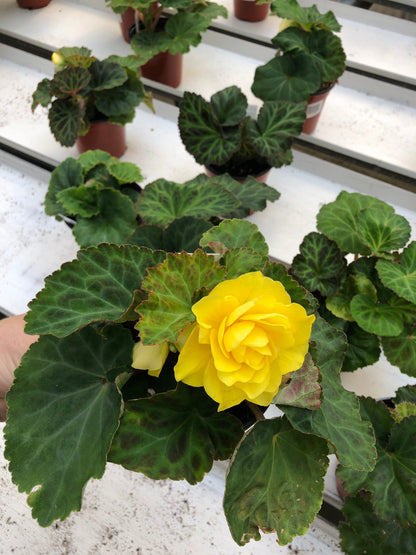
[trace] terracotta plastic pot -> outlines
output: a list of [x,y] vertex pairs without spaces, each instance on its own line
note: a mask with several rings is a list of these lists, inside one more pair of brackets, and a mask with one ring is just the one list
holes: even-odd
[[[258,174],[251,176],[253,177],[259,182],[265,183],[267,180],[271,170],[271,168],[267,168]],[[213,177],[220,174],[212,169],[211,167],[207,166],[205,166],[205,172],[209,177]],[[244,182],[247,176],[246,176],[242,178],[231,175],[231,177],[240,183]]]
[[269,3],[258,5],[255,0],[234,0],[234,13],[235,17],[241,20],[253,22],[257,22],[263,20],[268,16],[270,4]]
[[46,6],[49,4],[50,0],[17,0],[17,3],[20,8],[29,9],[38,9]]
[[306,114],[306,119],[305,119],[302,131],[303,133],[308,134],[312,133],[316,127],[321,114],[322,109],[324,105],[326,99],[334,85],[333,85],[312,95],[309,98]]
[[[141,71],[142,77],[147,78],[174,88],[178,87],[182,79],[183,55],[179,53],[177,54],[171,54],[167,51],[157,54],[141,67]],[[155,32],[164,28],[167,18],[161,17]],[[134,23],[129,31],[129,38],[133,37],[136,31],[136,27]],[[142,26],[140,22],[138,26]]]
[[113,156],[119,158],[125,153],[127,147],[126,142],[126,136],[125,127],[119,124],[111,123],[107,121],[102,121],[100,122],[92,122],[86,135],[78,136],[76,142],[76,146],[79,152],[82,153],[88,150],[100,149],[109,153]]
[[132,8],[128,8],[125,12],[121,14],[121,20],[120,25],[123,37],[126,42],[130,43],[129,29],[135,24],[135,17],[136,11]]

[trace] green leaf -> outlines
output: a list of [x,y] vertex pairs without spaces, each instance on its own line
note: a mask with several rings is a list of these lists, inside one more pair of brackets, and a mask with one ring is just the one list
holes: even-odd
[[394,291],[398,295],[413,303],[416,303],[416,241],[412,241],[404,250],[401,256],[401,263],[398,263],[386,260],[379,260],[376,265],[377,271],[383,284]]
[[317,229],[336,242],[343,251],[365,255],[371,255],[371,250],[359,233],[357,223],[358,216],[361,211],[368,208],[374,208],[382,210],[385,217],[390,213],[394,213],[394,209],[386,203],[376,198],[358,193],[349,193],[343,190],[334,202],[324,205],[320,210],[317,216]]
[[294,406],[311,410],[317,410],[321,405],[321,388],[319,384],[319,370],[315,365],[311,356],[308,352],[301,368],[295,372],[291,373],[290,377],[290,381],[281,386],[277,394],[272,400],[273,404]]
[[140,169],[134,163],[128,162],[121,162],[117,160],[110,163],[108,169],[111,175],[117,179],[120,184],[135,183],[141,182],[143,179]]
[[109,455],[109,461],[123,465],[127,469],[143,473],[153,479],[169,479],[178,480],[185,479],[192,485],[202,480],[205,473],[211,469],[214,459],[224,460],[230,456],[243,433],[241,424],[236,418],[225,412],[217,413],[218,405],[207,396],[202,388],[195,388],[180,384],[176,390],[146,398],[128,402]]
[[168,20],[165,27],[165,31],[171,40],[168,50],[172,54],[182,53],[183,54],[189,52],[191,46],[197,47],[202,40],[201,33],[207,29],[211,21],[210,18],[206,18],[201,14],[196,12],[192,13],[183,11],[180,11],[170,18]]
[[324,14],[320,13],[315,5],[308,7],[301,7],[297,1],[298,0],[272,0],[271,5],[271,11],[282,18],[292,20],[298,24],[304,24],[301,26],[312,30],[324,28],[333,30],[334,31],[340,31],[341,28],[332,11],[329,11]]
[[88,86],[91,80],[90,72],[87,68],[81,67],[68,67],[63,70],[56,72],[50,83],[51,85],[51,93],[58,98],[67,98],[76,94],[77,94]]
[[104,472],[107,453],[117,427],[121,406],[121,398],[116,386],[109,376],[130,369],[133,344],[129,331],[121,328],[107,330],[107,338],[103,337],[91,328],[86,328],[62,340],[47,336],[41,337],[27,352],[15,374],[15,382],[6,399],[9,407],[7,424],[5,430],[6,443],[5,456],[9,461],[14,483],[18,484],[19,490],[30,493],[28,500],[34,518],[38,519],[40,525],[48,526],[56,519],[64,520],[72,510],[80,510],[82,494],[86,482],[91,478],[101,478]]
[[383,553],[391,553],[410,554],[416,552],[416,527],[414,526],[403,528],[395,523],[386,521],[378,517],[374,511],[370,501],[364,498],[360,494],[353,497],[347,497],[344,503],[342,510],[347,522],[341,522],[339,526],[341,538],[341,545],[342,551],[348,555],[355,555],[359,553],[365,553],[369,555],[377,555]]
[[198,180],[194,182],[190,181],[184,184],[175,183],[161,178],[147,185],[141,195],[138,206],[138,211],[145,222],[152,225],[166,226],[174,220],[186,216],[190,216],[195,218],[208,219],[212,216],[222,216],[235,209],[241,204],[235,196],[220,185],[211,180],[201,184]]
[[[78,161],[82,168],[84,174],[86,175],[91,170],[97,166],[103,164],[107,165],[107,164],[117,160],[111,156],[108,152],[103,151],[99,149],[89,150],[79,155]],[[64,161],[60,166],[66,162]]]
[[306,115],[306,103],[301,103],[295,104],[275,102],[265,102],[261,108],[258,115],[257,122],[253,120],[249,120],[247,124],[247,134],[250,141],[258,154],[267,159],[271,166],[280,167],[282,158],[286,152],[291,147],[294,137],[301,133]]
[[393,416],[395,420],[399,422],[406,418],[410,416],[415,416],[416,418],[416,405],[412,403],[408,402],[402,402],[404,403],[397,404],[393,412]]
[[394,403],[397,404],[404,402],[408,402],[416,404],[416,385],[409,385],[400,387],[396,392],[396,395],[394,399]]
[[323,479],[328,465],[326,442],[319,438],[299,432],[293,429],[285,418],[277,418],[257,422],[245,436],[238,447],[232,459],[227,476],[224,500],[224,511],[233,537],[238,545],[244,545],[252,539],[260,540],[259,528],[267,532],[277,531],[279,545],[287,545],[295,536],[305,534],[321,506],[324,483]]
[[32,113],[39,104],[44,107],[48,106],[52,99],[50,87],[50,79],[44,78],[39,82],[35,91],[32,95],[32,103],[31,107]]
[[61,268],[45,279],[45,286],[29,304],[30,311],[26,317],[26,332],[30,334],[52,334],[58,337],[63,337],[88,324],[97,321],[117,321],[127,312],[133,301],[135,290],[140,290],[142,280],[147,271],[148,267],[156,265],[164,260],[166,253],[128,245],[121,246],[106,244],[79,251],[76,260],[63,264]]
[[121,85],[127,81],[127,74],[125,69],[118,64],[104,60],[104,61],[95,60],[90,66],[89,71],[91,75],[91,88],[95,91],[100,91],[108,89],[112,89]]
[[185,91],[183,97],[179,110],[178,124],[181,139],[184,144],[186,149],[195,159],[198,163],[206,165],[214,164],[221,165],[228,161],[231,157],[239,148],[242,136],[240,126],[230,127],[222,129],[215,121],[211,111],[210,104],[201,96],[197,94]]
[[367,481],[368,486],[373,493],[372,501],[376,512],[383,519],[396,521],[402,526],[408,526],[416,523],[416,416],[412,416],[393,424],[389,443],[386,449],[380,448],[376,466],[373,472],[369,474]]
[[200,242],[201,247],[209,247],[215,252],[222,254],[233,248],[246,247],[252,248],[256,252],[264,255],[268,255],[268,246],[263,236],[258,230],[257,226],[245,220],[232,219],[222,221],[219,225],[212,228],[205,233]]
[[378,337],[375,335],[366,332],[358,326],[355,322],[347,323],[347,324],[343,330],[347,336],[348,344],[348,349],[343,363],[342,370],[344,372],[349,372],[372,365],[379,360],[381,350]]
[[333,294],[337,291],[346,275],[346,270],[347,264],[342,252],[338,247],[336,243],[320,233],[314,232],[310,232],[304,239],[299,248],[300,254],[296,255],[292,263],[292,270],[295,276],[305,288],[311,291],[318,291],[325,296]]
[[264,65],[256,68],[253,84],[251,89],[255,96],[265,101],[284,101],[297,103],[307,101],[310,95],[318,90],[321,84],[320,74],[311,58],[306,55],[295,55],[285,54],[276,56]]
[[146,225],[141,225],[136,228],[133,234],[129,236],[126,242],[129,244],[135,245],[141,247],[147,247],[154,250],[161,249],[159,250],[164,250],[164,230],[158,226]]
[[293,55],[307,55],[310,59],[310,63],[315,66],[320,78],[321,83],[330,83],[338,79],[345,69],[346,56],[342,46],[341,39],[330,31],[323,29],[318,32],[311,32],[295,27],[288,27],[277,35],[272,42],[284,52],[289,52]]
[[189,253],[193,252],[199,248],[199,242],[203,234],[212,227],[212,224],[204,220],[191,217],[183,217],[173,221],[163,232],[163,250],[170,252],[179,252],[184,251]]
[[369,333],[388,337],[400,335],[403,330],[403,324],[402,315],[393,307],[388,304],[378,303],[373,298],[366,294],[359,294],[354,296],[350,303],[351,313],[354,319],[360,327]]
[[381,257],[383,253],[403,247],[409,239],[411,231],[410,225],[404,217],[394,213],[387,212],[383,209],[371,208],[362,211],[358,214],[356,223],[359,235],[370,248],[373,254]]
[[312,327],[311,340],[315,342],[318,354],[318,359],[317,363],[322,377],[321,382],[323,400],[319,410],[310,411],[293,407],[282,407],[293,426],[300,431],[317,435],[327,439],[333,446],[341,464],[360,470],[369,471],[374,467],[375,457],[374,438],[371,425],[361,419],[358,400],[356,396],[342,387],[340,379],[340,370],[346,349],[346,343],[344,334],[328,324],[322,318],[318,316]]
[[[273,202],[280,198],[280,193],[272,187],[258,181],[254,177],[248,176],[243,183],[241,183],[232,178],[227,174],[223,174],[212,178],[212,182],[221,184],[226,189],[232,193],[240,201],[241,205],[244,209],[256,211],[261,211],[265,209],[268,201]],[[234,217],[230,215],[229,218]]]
[[51,131],[57,141],[63,146],[73,146],[77,138],[81,131],[83,123],[84,112],[80,105],[75,100],[69,99],[58,99],[53,101],[48,113],[49,123]]
[[212,95],[210,100],[213,119],[223,126],[234,126],[239,125],[243,118],[245,117],[248,105],[247,98],[237,86],[230,86]]
[[82,171],[81,164],[73,158],[69,157],[62,162],[52,171],[48,188],[45,198],[45,211],[47,215],[54,216],[59,214],[63,215],[67,215],[67,212],[60,202],[58,201],[57,196],[60,192],[73,186],[76,187],[82,185]]
[[114,189],[101,189],[99,193],[98,200],[97,213],[88,218],[77,218],[77,222],[73,230],[74,235],[78,243],[82,247],[95,246],[101,243],[111,243],[120,244],[125,243],[127,239],[136,229],[136,212],[133,204],[129,197]]
[[172,43],[172,39],[164,32],[154,32],[149,29],[144,29],[137,33],[133,36],[130,43],[133,50],[141,59],[143,64],[159,53],[167,51]]
[[224,256],[221,262],[227,267],[227,279],[233,279],[245,273],[260,270],[263,268],[268,259],[267,256],[256,252],[252,249],[247,247],[243,247],[239,248],[234,248],[227,251]]
[[57,195],[57,199],[65,209],[66,213],[76,216],[77,215],[88,218],[99,213],[98,202],[99,193],[97,187],[92,186],[86,187],[82,185],[77,187],[69,187],[61,191]]
[[164,341],[176,342],[178,335],[186,325],[196,320],[191,310],[195,293],[203,287],[209,290],[225,279],[225,268],[217,265],[213,257],[199,250],[190,255],[185,253],[177,254],[168,254],[164,263],[148,270],[148,274],[143,281],[142,288],[149,292],[148,299],[139,306],[138,311],[141,315],[138,327],[141,339],[145,344],[160,343]]
[[375,300],[377,299],[377,291],[371,280],[361,273],[357,273],[351,272],[351,267],[348,267],[349,274],[347,278],[340,289],[333,295],[328,296],[326,300],[326,308],[332,312],[336,316],[345,320],[353,321],[353,319],[350,308],[350,304],[353,297],[358,294],[367,294]]
[[416,325],[411,326],[406,326],[403,333],[394,337],[382,337],[381,340],[383,351],[387,359],[393,366],[397,366],[403,372],[412,377],[416,377]]
[[[124,86],[108,90],[104,90],[96,94],[95,107],[114,122],[118,122],[121,124],[130,122],[134,116],[133,109],[139,105],[145,97],[141,92],[126,89]],[[116,118],[122,118],[125,116],[127,120],[116,121]]]

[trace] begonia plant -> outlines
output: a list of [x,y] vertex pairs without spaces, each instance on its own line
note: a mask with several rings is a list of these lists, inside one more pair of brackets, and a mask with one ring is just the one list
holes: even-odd
[[[142,246],[106,243],[80,250],[76,259],[67,263],[45,280],[45,286],[30,304],[25,332],[40,336],[23,357],[7,399],[9,408],[5,429],[6,455],[13,480],[22,492],[27,492],[33,516],[44,527],[81,509],[82,493],[89,479],[102,477],[107,460],[154,479],[187,480],[191,485],[201,481],[216,460],[229,460],[223,506],[233,539],[240,545],[260,538],[260,531],[275,532],[282,546],[307,531],[321,506],[329,453],[335,453],[343,467],[366,474],[374,469],[376,454],[373,425],[361,416],[358,397],[341,386],[340,372],[348,345],[345,334],[320,316],[316,299],[290,276],[283,264],[269,261],[267,243],[255,225],[244,219],[227,219],[205,231],[195,252],[171,253]],[[241,415],[248,412],[254,416],[250,423]],[[268,407],[276,411],[269,416],[263,414]]]
[[245,217],[251,212],[263,210],[266,206],[267,201],[276,201],[281,194],[272,187],[248,177],[242,185],[227,175],[210,178],[203,173],[184,183],[178,183],[161,178],[149,183],[143,189],[138,185],[143,179],[140,169],[132,162],[123,162],[100,149],[82,153],[77,160],[70,157],[61,162],[52,173],[45,199],[45,212],[59,220],[63,219],[72,226],[75,239],[81,247],[94,246],[102,242],[127,243],[170,251],[193,251],[198,247],[200,236],[222,218],[231,217]]

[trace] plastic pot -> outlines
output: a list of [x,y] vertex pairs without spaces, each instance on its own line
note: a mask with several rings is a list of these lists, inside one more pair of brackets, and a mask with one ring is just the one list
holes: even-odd
[[49,4],[50,0],[17,0],[17,3],[20,8],[29,9],[38,9],[46,6]]
[[258,22],[264,20],[268,16],[270,4],[269,3],[258,5],[256,0],[234,0],[234,13],[235,17],[241,20],[253,22]]
[[[265,183],[267,180],[271,170],[271,168],[269,167],[253,175],[249,174],[253,177],[259,182]],[[213,177],[219,175],[223,173],[229,173],[225,171],[219,172],[210,166],[205,166],[205,172],[209,177]],[[245,177],[231,175],[231,177],[240,183],[243,183],[248,176],[243,176]]]
[[306,134],[311,134],[315,129],[317,125],[319,119],[326,99],[332,89],[334,85],[321,90],[314,94],[309,97],[306,114],[306,118],[303,127],[302,132]]
[[79,152],[82,153],[88,150],[100,149],[107,152],[113,156],[119,158],[124,154],[127,148],[126,141],[126,134],[125,127],[119,124],[111,123],[107,121],[101,121],[97,122],[91,122],[89,129],[86,135],[78,136],[76,142],[76,146]]
[[126,42],[130,43],[129,29],[135,24],[136,10],[132,8],[128,8],[125,12],[121,14],[121,18],[120,25],[123,37]]

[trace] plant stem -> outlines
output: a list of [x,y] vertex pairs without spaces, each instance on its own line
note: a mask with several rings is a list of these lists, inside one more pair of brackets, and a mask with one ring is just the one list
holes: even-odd
[[247,404],[249,408],[255,417],[256,419],[256,421],[264,420],[266,419],[263,413],[259,408],[258,405],[255,404],[249,401],[246,401]]

